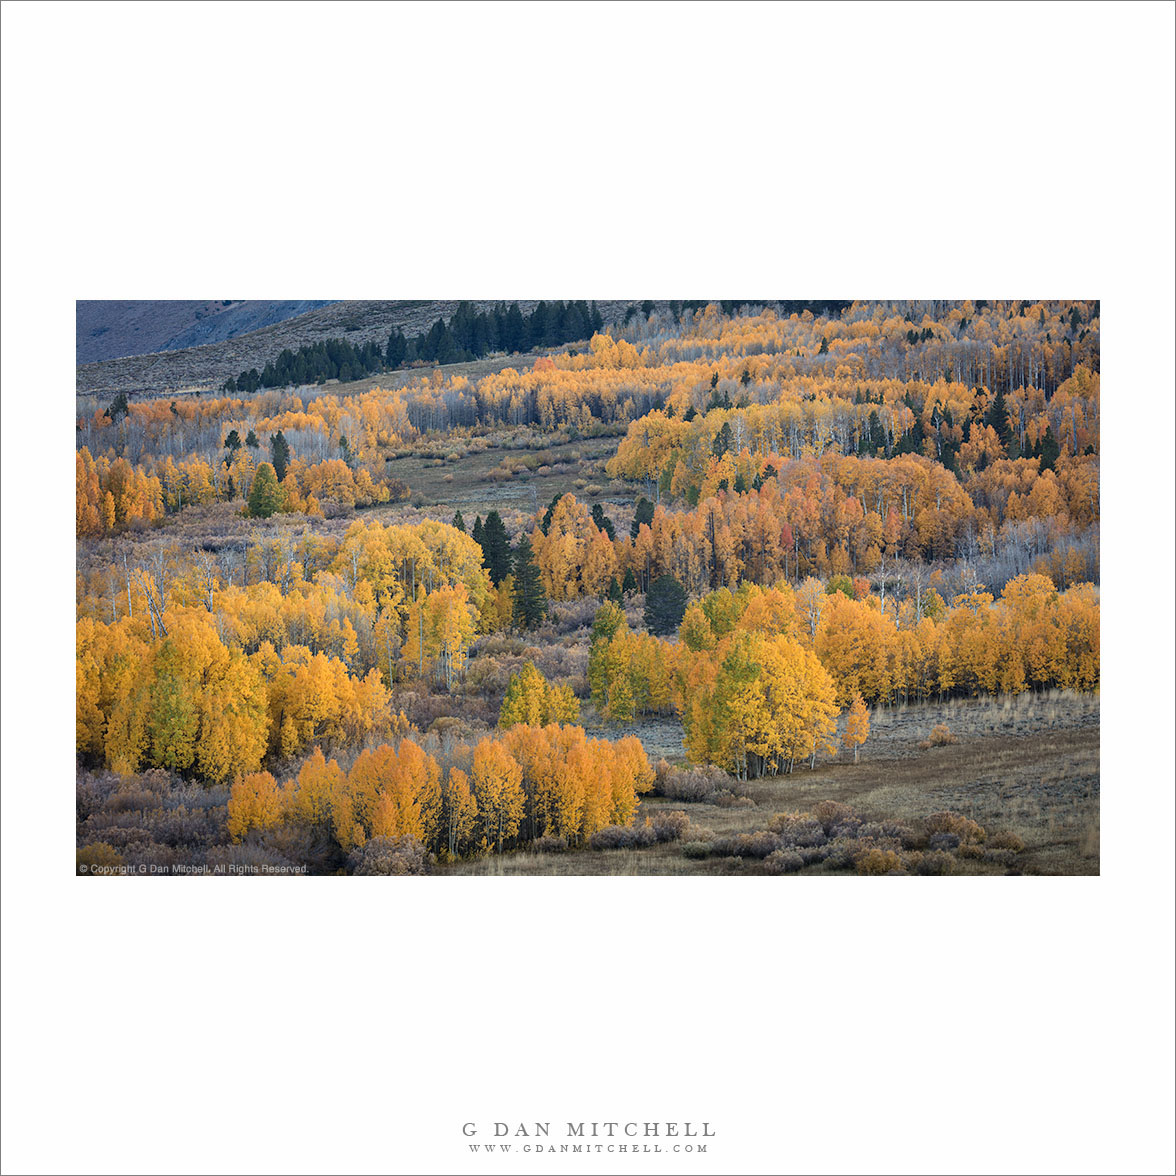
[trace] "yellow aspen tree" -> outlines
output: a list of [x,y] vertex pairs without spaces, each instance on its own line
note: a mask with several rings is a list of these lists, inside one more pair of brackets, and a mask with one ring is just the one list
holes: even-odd
[[448,773],[441,791],[441,830],[445,840],[446,853],[450,859],[457,858],[472,841],[478,814],[477,804],[470,787],[468,774],[455,766]]
[[545,705],[545,723],[562,724],[573,724],[579,721],[580,715],[579,702],[570,686],[566,684],[556,686],[548,684]]
[[267,746],[268,724],[266,687],[257,668],[243,654],[235,653],[224,658],[206,673],[206,683],[200,694],[200,732],[196,750],[196,766],[206,779],[221,782],[236,776],[257,771]]
[[320,746],[316,746],[312,754],[303,765],[293,786],[287,785],[288,801],[288,813],[291,818],[313,829],[330,829],[333,824],[334,811],[338,798],[343,794],[346,778],[335,759],[327,761]]
[[603,747],[594,748],[586,743],[569,748],[565,762],[570,778],[575,781],[583,796],[580,834],[586,839],[598,830],[610,824],[614,805],[613,789],[614,755],[610,744],[605,743]]
[[424,627],[425,631],[426,655],[436,664],[438,680],[443,681],[447,689],[452,689],[454,681],[464,673],[468,651],[475,634],[475,622],[466,587],[460,583],[453,587],[445,586],[428,593],[424,603],[425,611]]
[[612,756],[613,775],[611,780],[613,805],[610,818],[612,823],[625,825],[630,824],[637,809],[638,795],[649,791],[653,788],[655,777],[641,742],[636,736],[629,736],[610,745],[598,740],[596,745],[611,750]]
[[524,796],[522,788],[522,770],[517,762],[500,743],[487,738],[479,742],[474,749],[470,781],[477,807],[483,843],[499,852],[517,833],[524,814]]
[[234,843],[239,843],[247,833],[254,829],[267,830],[281,823],[284,813],[284,796],[275,778],[267,771],[254,773],[241,777],[233,783],[227,807],[227,829]]
[[856,693],[847,713],[846,722],[841,742],[846,751],[852,748],[854,756],[854,764],[858,763],[860,747],[869,735],[869,713],[861,694]]
[[581,840],[584,832],[584,808],[591,777],[591,766],[585,755],[586,740],[582,728],[566,728],[556,734],[548,727],[551,737],[549,761],[542,766],[542,791],[537,794],[537,805],[542,805],[546,832],[567,838],[571,844]]
[[546,700],[547,684],[543,676],[529,661],[517,674],[512,675],[500,709],[499,726],[504,729],[520,724],[531,726],[543,726]]

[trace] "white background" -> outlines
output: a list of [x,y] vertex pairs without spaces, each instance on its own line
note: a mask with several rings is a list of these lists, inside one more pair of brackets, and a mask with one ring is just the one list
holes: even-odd
[[[940,1172],[1172,1172],[1173,6],[1168,4],[87,5],[10,3],[3,5],[3,1167],[5,1172]],[[73,879],[73,507],[70,491],[75,298],[220,297],[1101,297],[1107,400],[1104,405],[1102,878],[1016,880],[664,879],[92,882]],[[470,1159],[460,1124],[570,1119],[709,1120],[718,1134],[708,1158]]]

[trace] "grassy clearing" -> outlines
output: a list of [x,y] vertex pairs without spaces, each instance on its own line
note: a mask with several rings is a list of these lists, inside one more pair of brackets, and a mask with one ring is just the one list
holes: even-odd
[[[638,497],[637,488],[609,480],[602,467],[616,450],[616,437],[604,436],[553,444],[534,453],[497,447],[468,454],[451,463],[433,456],[416,454],[388,459],[385,474],[408,484],[413,501],[424,506],[443,505],[448,508],[485,512],[510,507],[530,514],[545,507],[556,494],[574,493],[579,501],[631,503]],[[497,480],[505,459],[524,457],[537,460],[537,469]]]

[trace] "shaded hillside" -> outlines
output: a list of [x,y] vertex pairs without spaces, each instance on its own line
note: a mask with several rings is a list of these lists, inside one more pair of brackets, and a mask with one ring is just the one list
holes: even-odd
[[[409,337],[428,331],[439,317],[448,319],[459,306],[459,300],[417,301],[370,301],[334,302],[270,326],[232,338],[175,351],[137,355],[77,366],[76,391],[78,395],[106,395],[119,392],[145,393],[217,387],[226,379],[252,367],[261,368],[286,348],[293,349],[340,337],[357,344],[373,340],[384,346],[393,330],[400,330]],[[631,301],[607,300],[597,303],[605,318],[622,315]],[[490,309],[498,300],[468,300],[475,309]],[[517,300],[524,313],[537,306],[537,300]]]
[[330,300],[302,300],[298,301],[247,301],[233,304],[215,316],[203,318],[188,329],[171,338],[162,350],[180,350],[226,340],[279,323],[330,304]]
[[325,300],[278,301],[264,300],[77,300],[76,308],[75,363],[90,364],[118,358],[144,355],[222,341],[272,325],[326,305]]

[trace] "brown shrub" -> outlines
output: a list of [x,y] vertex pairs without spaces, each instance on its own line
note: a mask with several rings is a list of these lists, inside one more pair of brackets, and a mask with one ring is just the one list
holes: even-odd
[[582,630],[586,632],[590,629],[601,603],[594,597],[582,597],[575,600],[555,603],[550,607],[545,628],[553,629],[556,635],[565,635]]
[[116,872],[123,866],[123,858],[113,846],[105,842],[98,842],[76,850],[76,874],[81,875],[89,875]]
[[946,746],[957,742],[956,738],[950,731],[946,724],[940,723],[934,726],[928,739],[917,744],[920,750],[928,750],[934,747]]
[[427,733],[436,735],[441,746],[447,746],[457,742],[476,742],[487,729],[487,724],[482,721],[458,715],[441,715],[430,724]]
[[908,866],[917,874],[923,876],[941,876],[951,874],[954,866],[954,861],[950,853],[933,852],[915,853],[908,856]]
[[519,638],[502,635],[488,635],[477,640],[471,648],[471,656],[476,659],[483,657],[492,657],[496,655],[507,654],[517,657],[522,657],[526,649],[526,643]]
[[945,811],[932,814],[925,818],[923,824],[929,834],[948,833],[957,835],[963,844],[975,844],[983,842],[986,836],[985,830],[978,823],[955,812]]
[[429,873],[431,858],[421,843],[412,837],[375,837],[353,851],[348,859],[348,866],[351,873],[358,876],[392,876],[423,875]]
[[803,868],[806,863],[802,855],[792,850],[779,849],[768,855],[764,861],[765,871],[769,874],[776,875],[797,872]]
[[899,839],[904,850],[923,850],[928,848],[929,842],[929,836],[925,829],[917,827],[900,826],[901,831]]
[[814,807],[813,815],[824,827],[827,832],[836,826],[844,824],[857,816],[850,805],[835,801],[826,800],[820,802]]
[[727,796],[734,800],[741,785],[719,768],[709,765],[685,769],[672,768],[667,764],[666,770],[659,775],[655,783],[655,793],[670,799],[698,803],[716,804],[723,795]]
[[1001,849],[985,848],[983,852],[983,860],[988,863],[1006,867],[1014,865],[1017,858],[1017,852],[1010,849]]
[[638,848],[654,843],[655,837],[652,828],[647,826],[639,827],[613,825],[602,828],[591,835],[588,844],[590,849],[597,850],[626,849]]
[[825,860],[827,867],[833,870],[845,870],[853,867],[855,857],[864,847],[855,839],[850,837],[832,844]]
[[1025,847],[1023,840],[1016,834],[1010,831],[1002,831],[991,835],[987,840],[986,844],[990,849],[1008,850],[1018,853],[1023,851]]
[[690,822],[687,814],[680,810],[658,811],[645,821],[653,832],[655,839],[658,843],[680,840],[689,828]]
[[709,802],[719,808],[742,809],[757,807],[756,802],[750,797],[739,795],[726,790],[715,795]]
[[797,850],[806,865],[814,864],[824,861],[830,856],[833,847],[828,845],[805,847]]
[[857,873],[863,875],[884,875],[893,872],[904,872],[904,863],[898,853],[889,850],[870,848],[859,852],[854,859],[854,863]]
[[291,861],[270,846],[248,842],[237,845],[214,846],[208,851],[206,862],[211,869],[219,868],[229,873],[240,874],[262,873],[268,868],[293,866],[302,864]]
[[777,813],[769,824],[769,829],[778,835],[781,846],[800,848],[820,846],[826,842],[826,834],[822,822],[815,817],[808,814],[790,813]]
[[747,833],[717,838],[712,843],[712,851],[715,855],[764,858],[781,848],[780,839],[774,834],[765,830],[752,833]]

